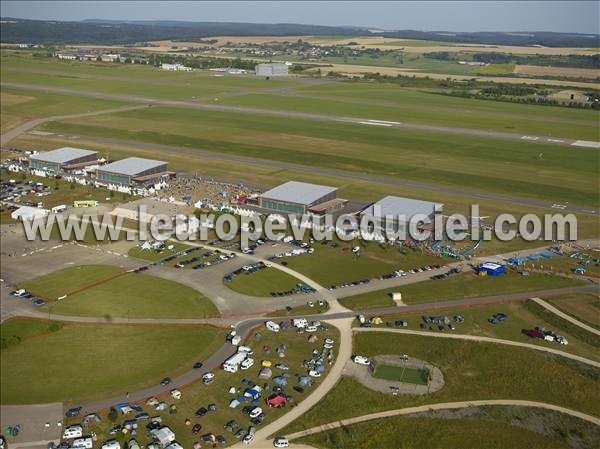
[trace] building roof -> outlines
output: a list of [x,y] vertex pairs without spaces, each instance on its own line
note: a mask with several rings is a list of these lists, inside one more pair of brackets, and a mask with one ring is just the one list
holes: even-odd
[[134,176],[145,171],[167,163],[167,162],[155,160],[133,157],[128,158],[113,162],[98,168],[99,171],[103,171],[125,175]]
[[98,153],[95,151],[87,150],[78,148],[68,147],[61,148],[33,155],[29,159],[40,160],[46,162],[51,162],[55,163],[64,164],[76,159],[87,156],[91,155],[95,155]]
[[287,64],[283,63],[260,63],[262,64],[257,64],[257,66],[262,67],[288,67]]
[[262,194],[261,197],[268,199],[305,205],[309,205],[314,203],[323,197],[338,190],[334,187],[306,183],[293,181],[289,181],[274,188]]
[[366,215],[373,216],[375,212],[375,206],[380,206],[380,213],[383,218],[386,215],[398,216],[399,215],[405,215],[408,222],[414,215],[421,214],[430,215],[434,213],[436,206],[442,207],[444,204],[406,198],[393,196],[387,196],[368,207],[361,212],[361,215]]

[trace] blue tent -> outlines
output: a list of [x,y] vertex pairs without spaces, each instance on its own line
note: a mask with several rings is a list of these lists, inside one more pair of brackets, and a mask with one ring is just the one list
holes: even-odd
[[236,399],[234,399],[230,402],[229,407],[233,409],[237,408],[240,404],[240,402]]
[[288,382],[287,378],[286,378],[282,376],[278,376],[274,378],[273,377],[273,382],[281,386],[287,386]]

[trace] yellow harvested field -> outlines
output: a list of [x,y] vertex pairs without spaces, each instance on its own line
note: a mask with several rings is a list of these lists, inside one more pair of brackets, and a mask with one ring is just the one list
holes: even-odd
[[600,69],[588,69],[564,67],[547,67],[528,65],[515,65],[515,73],[537,76],[558,76],[584,78],[600,78]]
[[22,103],[33,100],[35,97],[28,96],[18,95],[2,92],[0,95],[0,102],[3,107],[6,107]]
[[418,77],[428,77],[434,79],[445,79],[450,78],[456,80],[462,80],[475,79],[483,81],[488,81],[518,84],[534,84],[555,85],[571,87],[583,87],[587,88],[600,89],[600,83],[572,81],[552,80],[528,78],[497,77],[481,76],[449,75],[415,71],[391,67],[368,66],[344,64],[332,64],[325,67],[319,67],[323,73],[331,71],[350,74],[371,73],[378,73],[391,76],[402,75],[408,75]]

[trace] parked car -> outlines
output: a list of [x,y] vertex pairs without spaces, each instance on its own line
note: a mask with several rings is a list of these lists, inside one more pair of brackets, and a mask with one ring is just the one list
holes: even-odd
[[162,379],[160,383],[161,385],[165,386],[169,385],[172,381],[170,377],[166,377]]
[[193,366],[194,369],[201,369],[203,367],[203,363],[201,362],[196,362]]
[[274,439],[273,443],[274,447],[279,448],[285,448],[289,446],[289,442],[288,442],[287,438],[282,437],[278,437]]
[[362,356],[358,355],[354,355],[352,358],[353,362],[360,365],[365,365],[365,366],[370,364],[370,362],[369,358]]

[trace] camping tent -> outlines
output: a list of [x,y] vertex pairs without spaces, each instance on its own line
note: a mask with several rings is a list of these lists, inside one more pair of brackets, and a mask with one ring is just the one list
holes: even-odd
[[273,407],[282,407],[286,405],[287,403],[287,397],[284,395],[278,394],[280,395],[275,395],[270,397],[266,402],[268,406]]

